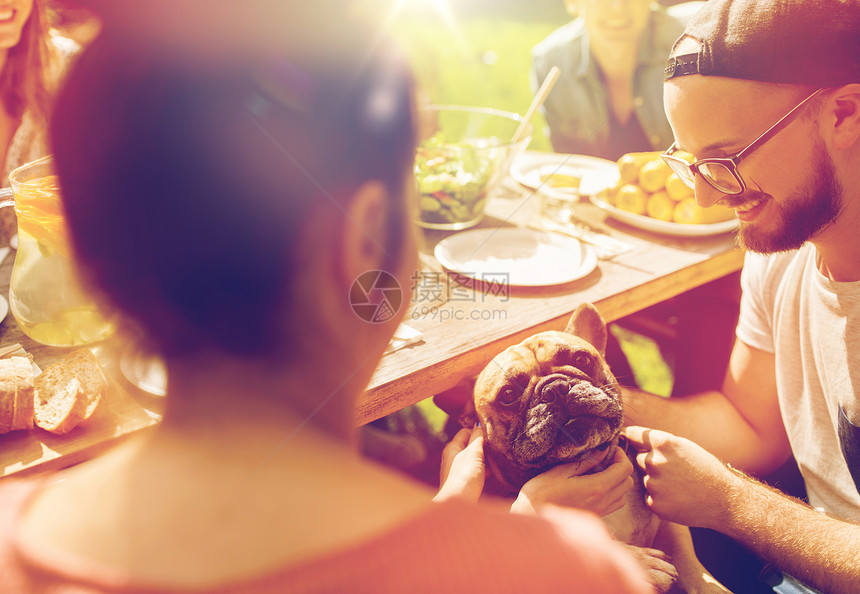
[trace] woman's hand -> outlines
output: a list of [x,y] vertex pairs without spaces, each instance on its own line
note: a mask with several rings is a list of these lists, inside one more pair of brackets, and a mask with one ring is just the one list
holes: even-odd
[[637,449],[636,464],[646,473],[643,482],[648,494],[645,502],[658,516],[682,525],[717,529],[723,522],[720,517],[726,513],[733,493],[743,486],[743,478],[730,470],[725,464],[694,442],[662,431],[635,426],[625,428],[628,441]]
[[517,513],[538,513],[541,506],[548,504],[589,510],[600,516],[609,514],[623,507],[625,494],[634,484],[631,475],[633,467],[623,450],[619,447],[615,446],[612,456],[611,464],[603,471],[588,475],[582,475],[603,460],[593,458],[559,465],[533,478],[524,485],[510,511]]
[[440,473],[440,489],[433,500],[438,501],[454,497],[459,497],[475,502],[479,499],[483,489],[486,473],[483,452],[483,430],[477,426],[470,430],[465,428],[461,429],[443,449]]

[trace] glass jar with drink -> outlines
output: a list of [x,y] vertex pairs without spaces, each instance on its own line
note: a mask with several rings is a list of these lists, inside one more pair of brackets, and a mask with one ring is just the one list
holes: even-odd
[[14,206],[18,222],[18,248],[11,276],[9,299],[11,312],[23,332],[40,343],[55,346],[71,346],[87,344],[108,338],[115,331],[115,324],[79,282],[73,255],[69,242],[58,179],[53,169],[53,158],[48,156],[13,170],[9,176],[11,187],[0,190],[0,207]]

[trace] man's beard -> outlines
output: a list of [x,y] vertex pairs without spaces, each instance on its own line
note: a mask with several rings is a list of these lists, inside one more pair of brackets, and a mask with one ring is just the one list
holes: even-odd
[[823,142],[818,140],[815,147],[816,157],[813,169],[813,178],[808,188],[796,192],[781,204],[774,201],[773,197],[763,192],[755,191],[744,192],[743,201],[732,201],[739,205],[752,199],[769,201],[776,213],[769,218],[775,219],[771,230],[762,229],[762,224],[741,222],[738,234],[738,242],[742,248],[759,253],[772,253],[788,251],[799,248],[835,220],[842,209],[842,188],[836,179],[833,161],[824,149]]

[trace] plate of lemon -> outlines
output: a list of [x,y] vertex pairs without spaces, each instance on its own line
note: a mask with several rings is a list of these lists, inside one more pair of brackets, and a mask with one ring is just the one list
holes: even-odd
[[681,236],[706,236],[731,232],[737,228],[738,222],[732,209],[721,206],[702,208],[696,203],[692,189],[685,185],[660,157],[660,152],[625,153],[618,161],[620,175],[617,182],[604,188],[589,198],[591,202],[607,212],[609,216],[632,226],[657,233]]

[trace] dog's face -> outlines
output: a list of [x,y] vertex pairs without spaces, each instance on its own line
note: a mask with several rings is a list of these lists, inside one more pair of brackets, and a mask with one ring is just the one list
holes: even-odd
[[538,474],[560,463],[575,461],[590,456],[605,458],[618,439],[622,422],[622,408],[618,385],[603,357],[606,340],[606,325],[594,307],[587,303],[576,310],[565,332],[543,332],[503,351],[482,371],[477,380],[474,393],[474,414],[485,431],[484,451],[488,464],[498,479],[513,491]]

